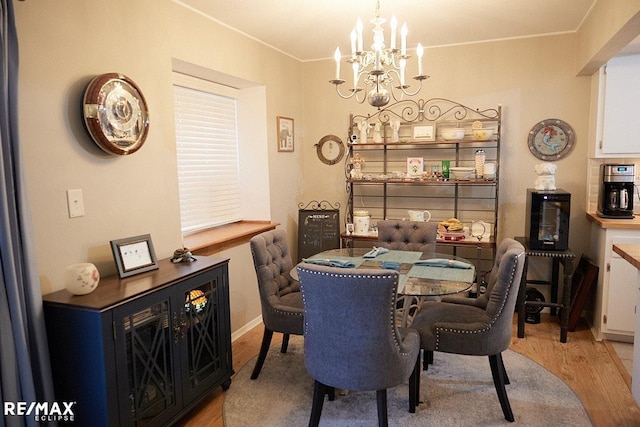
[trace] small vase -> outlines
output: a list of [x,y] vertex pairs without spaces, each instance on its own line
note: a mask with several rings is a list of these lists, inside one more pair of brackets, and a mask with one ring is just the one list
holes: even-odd
[[75,295],[85,295],[95,290],[99,282],[100,276],[98,271],[94,264],[90,263],[80,263],[67,266],[65,271],[64,280],[66,288],[69,292]]

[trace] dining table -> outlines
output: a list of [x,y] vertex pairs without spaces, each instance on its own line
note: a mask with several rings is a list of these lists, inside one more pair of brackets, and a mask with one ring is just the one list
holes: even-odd
[[[407,326],[410,322],[413,301],[420,301],[427,297],[436,297],[463,293],[471,289],[475,276],[475,265],[462,257],[441,253],[426,253],[415,251],[389,250],[385,248],[374,248],[346,248],[327,250],[304,259],[297,265],[314,264],[344,268],[367,269],[386,269],[398,271],[399,277],[397,295],[403,298],[401,326]],[[297,270],[294,266],[291,272],[292,279],[298,280]]]

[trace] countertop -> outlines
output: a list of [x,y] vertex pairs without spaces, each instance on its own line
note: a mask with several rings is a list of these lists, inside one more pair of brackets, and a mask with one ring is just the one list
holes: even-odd
[[586,213],[587,219],[601,228],[606,229],[627,229],[640,230],[640,216],[637,216],[632,219],[619,219],[603,218],[599,217],[596,213]]
[[613,251],[620,255],[624,259],[633,265],[635,268],[640,269],[640,244],[625,244],[617,243],[613,245]]

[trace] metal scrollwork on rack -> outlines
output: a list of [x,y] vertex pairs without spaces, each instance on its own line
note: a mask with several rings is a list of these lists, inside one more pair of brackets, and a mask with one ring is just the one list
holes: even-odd
[[305,205],[303,201],[298,204],[298,208],[302,210],[336,210],[340,208],[341,204],[338,202],[331,203],[325,200],[320,201],[312,200]]
[[378,111],[372,115],[354,115],[353,119],[366,119],[377,118],[382,124],[389,124],[392,118],[396,117],[407,123],[411,123],[425,121],[431,121],[446,120],[459,121],[473,119],[480,119],[495,120],[499,118],[500,112],[496,109],[489,109],[481,110],[472,108],[454,101],[443,98],[432,98],[428,100],[419,99],[417,100],[409,99],[400,101],[390,105]]

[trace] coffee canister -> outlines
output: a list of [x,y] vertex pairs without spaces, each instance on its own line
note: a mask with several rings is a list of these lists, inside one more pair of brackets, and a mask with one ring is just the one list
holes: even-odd
[[485,163],[484,166],[484,172],[483,177],[486,179],[495,179],[496,177],[496,167],[495,163]]
[[369,212],[365,210],[354,211],[354,234],[359,234],[361,235],[368,234],[370,223],[370,219]]

